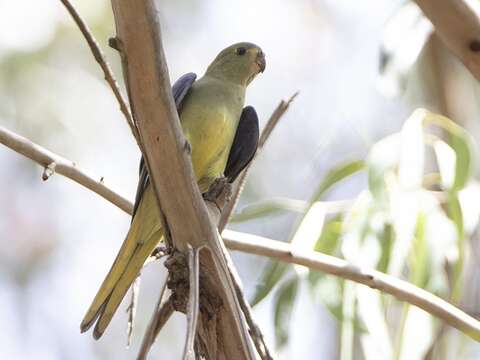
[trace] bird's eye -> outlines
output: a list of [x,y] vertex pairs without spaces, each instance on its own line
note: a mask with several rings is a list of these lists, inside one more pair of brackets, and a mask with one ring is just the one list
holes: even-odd
[[236,54],[239,55],[244,55],[246,52],[247,51],[245,47],[240,47],[236,49]]

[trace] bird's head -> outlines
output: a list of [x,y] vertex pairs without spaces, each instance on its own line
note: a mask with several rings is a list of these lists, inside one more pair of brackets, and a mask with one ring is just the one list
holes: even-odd
[[260,47],[252,43],[242,42],[230,46],[221,51],[207,69],[206,75],[212,76],[227,81],[246,86],[253,80],[256,75],[265,70],[266,63],[264,54]]

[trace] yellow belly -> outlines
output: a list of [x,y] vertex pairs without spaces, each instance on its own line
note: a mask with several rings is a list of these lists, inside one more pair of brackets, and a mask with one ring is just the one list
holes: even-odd
[[203,78],[194,84],[186,98],[180,111],[180,119],[184,133],[192,149],[192,162],[197,182],[202,193],[206,192],[215,179],[223,175],[230,150],[238,124],[243,103],[243,91],[235,92],[235,88],[230,85],[221,83],[214,79]]

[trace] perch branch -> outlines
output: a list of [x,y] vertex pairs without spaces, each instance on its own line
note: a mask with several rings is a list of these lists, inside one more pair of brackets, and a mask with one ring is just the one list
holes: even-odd
[[137,130],[128,104],[121,92],[120,88],[112,70],[106,58],[97,41],[91,32],[87,24],[86,23],[69,0],[60,0],[68,11],[84,37],[95,59],[100,66],[104,74],[104,77],[113,92],[115,97],[119,103],[120,109],[123,114],[132,133],[138,144],[140,145]]
[[254,319],[251,307],[246,298],[240,285],[240,282],[236,279],[234,279],[235,288],[240,302],[241,307],[249,327],[251,335],[258,353],[261,355],[262,360],[273,360],[265,341],[263,334]]
[[199,294],[200,290],[199,275],[199,256],[200,248],[189,248],[188,253],[189,281],[189,293],[187,315],[187,333],[183,357],[184,360],[195,360],[195,352],[194,347],[199,311]]
[[[258,236],[225,230],[222,234],[226,245],[229,249],[268,257],[282,261],[304,266],[363,284],[392,295],[401,300],[417,306],[442,320],[447,324],[464,332],[476,340],[480,340],[480,322],[454,306],[434,295],[409,283],[374,270],[360,268],[350,264],[343,260],[312,251],[297,251],[288,244]],[[55,168],[57,172],[75,181],[98,194],[130,215],[133,205],[127,200],[100,183],[87,176],[84,172],[78,169],[72,161],[67,160],[44,149],[30,141],[0,127],[0,143],[44,166],[54,162],[62,166]],[[94,187],[90,184],[100,185]]]
[[229,332],[224,334],[223,356],[230,359],[254,359],[255,355],[247,329],[220,245],[222,241],[215,226],[210,220],[205,203],[196,184],[190,157],[189,147],[181,129],[177,111],[173,100],[160,30],[159,11],[154,0],[135,2],[112,0],[112,4],[118,39],[121,43],[121,53],[127,87],[143,150],[144,156],[159,207],[166,220],[166,231],[171,233],[175,248],[186,254],[188,246],[195,248],[205,247],[205,253],[212,268],[208,274],[214,284],[223,304],[222,316],[224,329]]
[[126,310],[128,315],[127,328],[127,347],[130,347],[133,333],[135,316],[136,316],[136,311],[138,302],[138,298],[141,281],[141,277],[137,276],[133,283],[131,287],[131,294],[130,303]]
[[[288,244],[263,237],[224,230],[222,234],[226,246],[230,249],[272,258],[278,260],[304,266],[363,284],[392,295],[401,300],[417,306],[442,320],[447,324],[464,332],[476,340],[480,340],[480,322],[447,302],[432,294],[407,282],[374,270],[360,268],[338,258],[311,251],[297,251]],[[44,166],[48,165],[53,160],[62,159],[58,163],[62,164],[60,173],[57,165],[56,171],[95,192],[130,215],[132,210],[132,204],[126,199],[89,177],[82,171],[77,168],[74,163],[50,152],[30,141],[0,127],[0,143]],[[166,316],[161,319],[168,319],[173,309],[169,312],[167,305]],[[101,185],[101,187],[91,186],[92,183]],[[158,331],[150,341],[153,342]],[[71,173],[80,174],[72,177]],[[161,308],[160,301],[157,309]],[[164,326],[162,321],[159,327]]]
[[[47,150],[25,138],[6,129],[0,126],[0,143],[10,148],[16,152],[34,161],[46,169],[49,168],[49,172],[54,171],[78,183],[101,196],[127,213],[131,214],[133,209],[132,203],[128,200],[104,185],[102,179],[96,180],[77,167],[75,163]],[[45,171],[42,178],[46,178]]]
[[480,81],[480,7],[477,1],[457,0],[445,0],[441,1],[431,0],[414,0],[421,9],[426,17],[430,19],[435,28],[435,32],[450,50],[469,70],[476,79]]
[[[218,228],[220,232],[226,227],[238,202],[245,185],[253,161],[252,160],[237,180],[232,193],[231,200],[226,205],[222,212]],[[255,160],[281,118],[283,117],[292,102],[298,94],[296,91],[287,101],[281,100],[279,104],[270,117],[261,134],[259,140],[258,147],[253,160]]]
[[227,230],[222,233],[226,246],[230,249],[265,256],[289,263],[301,265],[316,270],[360,283],[394,296],[398,299],[418,307],[442,320],[449,325],[458,329],[476,340],[480,342],[480,322],[446,301],[412,284],[381,272],[371,269],[359,267],[344,260],[317,252],[307,251],[296,249],[289,244],[258,236]]

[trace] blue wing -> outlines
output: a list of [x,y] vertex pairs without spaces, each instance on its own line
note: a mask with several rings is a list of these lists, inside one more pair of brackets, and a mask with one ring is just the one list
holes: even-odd
[[252,106],[248,106],[243,109],[233,143],[229,155],[224,173],[229,182],[232,183],[250,162],[253,158],[258,147],[259,133],[259,125],[257,113]]

